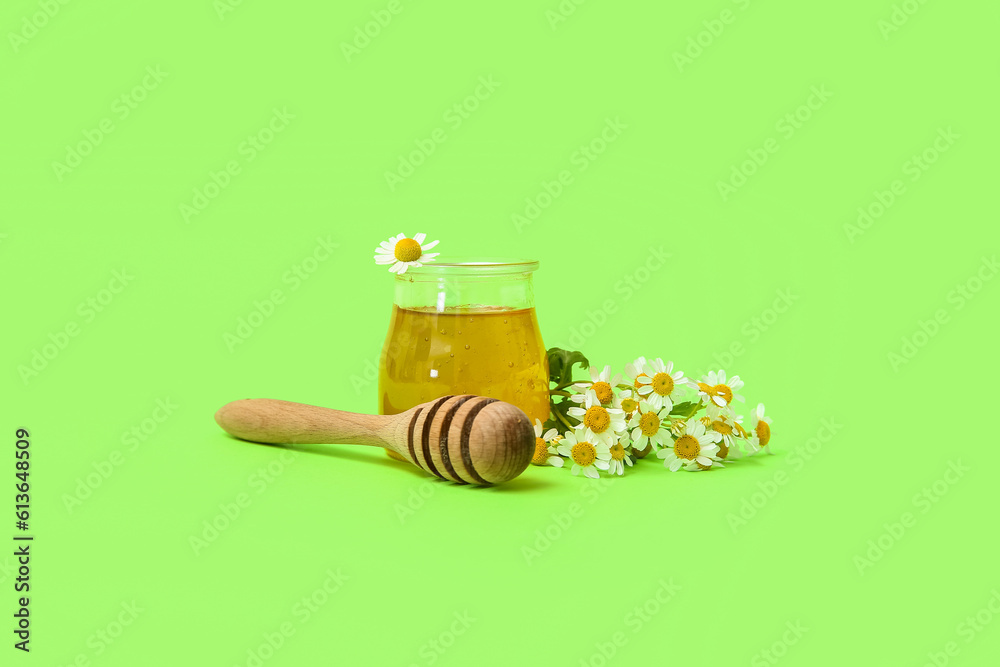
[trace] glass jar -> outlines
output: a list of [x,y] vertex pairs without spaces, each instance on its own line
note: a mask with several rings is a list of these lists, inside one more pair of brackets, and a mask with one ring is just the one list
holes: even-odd
[[532,274],[538,267],[538,261],[490,259],[429,263],[397,276],[389,330],[381,354],[379,372],[379,414],[395,414],[442,396],[458,394],[482,395],[508,402],[523,410],[531,420],[547,421],[549,414],[548,367],[546,350],[541,337],[534,308]]

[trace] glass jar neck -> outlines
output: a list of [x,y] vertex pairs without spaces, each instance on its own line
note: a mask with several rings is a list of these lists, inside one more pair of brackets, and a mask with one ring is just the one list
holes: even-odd
[[452,311],[517,310],[534,308],[532,274],[537,262],[514,264],[499,264],[495,263],[440,265],[424,271],[414,271],[398,276],[395,281],[394,304],[401,308],[441,312]]

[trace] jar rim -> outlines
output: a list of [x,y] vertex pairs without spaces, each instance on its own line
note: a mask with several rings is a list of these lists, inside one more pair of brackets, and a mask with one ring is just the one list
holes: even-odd
[[514,274],[526,274],[531,273],[538,269],[540,262],[535,260],[508,258],[474,258],[457,257],[441,261],[430,262],[419,267],[409,267],[405,274],[398,275],[397,279],[404,280],[425,277],[446,275],[453,276],[484,276]]

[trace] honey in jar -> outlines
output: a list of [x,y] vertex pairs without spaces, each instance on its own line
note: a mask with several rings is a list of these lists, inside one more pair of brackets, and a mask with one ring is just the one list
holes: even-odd
[[548,364],[534,308],[531,275],[538,263],[510,260],[478,260],[424,265],[396,277],[395,296],[389,328],[381,356],[379,374],[379,414],[395,414],[439,397],[451,394],[471,394],[487,396],[514,404],[526,413],[532,422],[549,418]]

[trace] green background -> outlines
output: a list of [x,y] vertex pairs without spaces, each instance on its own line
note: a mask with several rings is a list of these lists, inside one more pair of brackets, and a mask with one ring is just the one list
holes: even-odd
[[[584,2],[557,23],[558,1],[489,3],[407,1],[357,54],[343,50],[388,3],[243,2],[223,12],[209,0],[148,5],[108,0],[52,4],[15,0],[0,9],[5,39],[0,264],[3,283],[3,497],[12,535],[14,430],[32,432],[32,652],[15,652],[7,625],[3,664],[246,665],[283,623],[295,631],[262,664],[731,664],[925,664],[935,652],[954,665],[983,665],[1000,648],[995,523],[996,324],[1000,285],[989,262],[996,252],[998,5],[981,1],[909,3],[895,15],[892,2]],[[443,254],[536,257],[536,305],[545,343],[578,346],[597,364],[619,367],[640,354],[672,360],[691,376],[724,366],[745,378],[748,404],[766,403],[776,452],[708,474],[669,474],[655,459],[595,486],[562,470],[533,467],[507,486],[483,490],[436,483],[373,450],[333,446],[295,455],[226,438],[211,419],[216,408],[238,397],[274,397],[364,412],[376,411],[375,367],[388,322],[393,279],[371,259],[378,241],[423,230]],[[445,140],[393,189],[384,175],[438,129]],[[224,338],[276,289],[284,301],[238,346]],[[528,226],[513,221],[565,169],[573,180]],[[206,546],[191,545],[219,515],[244,494],[250,503]],[[724,198],[718,183],[767,145],[773,152]],[[196,215],[182,213],[230,161],[239,169]],[[578,159],[610,120],[626,127],[592,162]],[[481,77],[498,83],[459,124],[448,111],[476,93]],[[13,557],[0,557],[3,616],[14,612]],[[275,110],[294,116],[255,153],[243,144],[271,123]],[[303,281],[290,278],[318,248],[318,237],[338,246]],[[857,227],[858,207],[872,207],[899,180],[893,202],[864,229]],[[76,332],[32,374],[23,372],[68,326]],[[57,167],[89,134],[101,140],[69,171]],[[661,246],[671,259],[656,271],[639,271]],[[348,577],[335,593],[321,592],[329,571]],[[119,293],[104,292],[117,270],[132,277]],[[152,421],[159,399],[177,406],[162,423]],[[663,604],[655,596],[670,581],[681,589]],[[324,600],[306,615],[301,599]],[[928,151],[926,171],[911,161]]]

